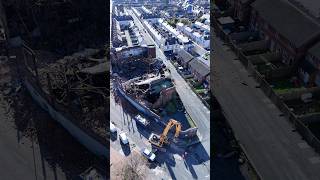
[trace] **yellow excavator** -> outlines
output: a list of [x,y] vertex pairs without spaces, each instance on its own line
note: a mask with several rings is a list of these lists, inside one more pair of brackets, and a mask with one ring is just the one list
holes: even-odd
[[174,138],[176,138],[178,137],[181,130],[181,126],[180,122],[177,121],[173,119],[170,119],[168,123],[163,131],[163,132],[160,136],[153,133],[150,135],[149,140],[150,143],[158,147],[162,147],[164,143],[169,144],[167,135],[170,129],[171,129],[174,125],[176,129],[175,130]]

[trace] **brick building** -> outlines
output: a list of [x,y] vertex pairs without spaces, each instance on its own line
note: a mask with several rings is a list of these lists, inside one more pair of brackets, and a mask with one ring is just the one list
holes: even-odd
[[189,69],[193,75],[196,80],[201,83],[209,84],[210,82],[210,70],[209,66],[208,66],[198,59],[200,58],[198,57],[189,62]]
[[190,53],[183,49],[182,49],[178,51],[177,54],[177,60],[179,64],[185,68],[187,68],[190,61],[194,58]]
[[299,9],[294,5],[286,1],[278,0],[257,0],[251,4],[252,10],[250,22],[250,28],[255,31],[259,31],[261,38],[268,40],[269,49],[273,52],[279,53],[283,57],[283,62],[287,65],[293,65],[297,63],[299,59],[303,59],[309,48],[311,48],[320,38],[320,26],[318,22],[307,14]]

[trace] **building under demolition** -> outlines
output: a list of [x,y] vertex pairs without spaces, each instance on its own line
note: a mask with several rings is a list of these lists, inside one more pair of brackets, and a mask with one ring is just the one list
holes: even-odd
[[146,118],[160,124],[165,125],[172,119],[178,120],[182,127],[181,137],[192,136],[196,135],[197,128],[186,111],[182,102],[175,88],[174,82],[171,78],[171,74],[161,60],[156,58],[135,58],[126,61],[121,64],[113,64],[112,68],[113,76],[113,85],[116,91],[122,96]]
[[106,53],[105,49],[87,49],[62,58],[57,60],[50,61],[41,57],[37,52],[26,46],[22,50],[22,55],[25,61],[19,67],[20,74],[24,74],[20,78],[35,101],[55,119],[59,123],[76,139],[83,145],[98,156],[107,157],[108,150],[107,143],[108,136],[106,123],[109,116],[109,107],[108,103],[109,99],[109,63],[106,58]]

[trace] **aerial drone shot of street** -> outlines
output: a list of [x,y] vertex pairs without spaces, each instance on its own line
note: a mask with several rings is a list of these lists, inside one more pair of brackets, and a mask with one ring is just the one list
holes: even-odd
[[[111,36],[110,59],[111,63],[110,125],[110,157],[111,169],[110,173],[111,179],[158,179],[210,179],[210,63],[210,28],[208,24],[209,14],[209,9],[202,9],[202,14],[195,15],[185,12],[181,12],[181,17],[167,21],[169,13],[176,13],[174,8],[168,9],[169,5],[167,1],[162,1],[142,2],[112,1],[111,10]],[[194,29],[195,36],[184,29],[184,23],[188,25],[188,29]],[[210,3],[207,1],[199,1],[199,8],[204,3]]]

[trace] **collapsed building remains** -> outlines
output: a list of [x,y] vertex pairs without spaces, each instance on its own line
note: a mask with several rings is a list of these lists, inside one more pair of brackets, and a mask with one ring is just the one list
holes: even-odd
[[71,56],[67,56],[61,59],[56,62],[39,69],[39,81],[45,92],[53,98],[59,104],[66,107],[67,110],[74,116],[75,116],[79,124],[85,128],[90,130],[101,137],[105,139],[107,134],[106,131],[106,117],[109,112],[109,108],[107,104],[109,96],[109,89],[107,89],[108,84],[108,64],[107,60],[103,57],[105,52],[101,50],[88,49],[80,53],[76,53]]
[[19,66],[19,70],[22,75],[21,79],[35,101],[37,101],[42,108],[49,112],[53,119],[57,120],[63,126],[81,143],[97,155],[107,156],[108,151],[107,146],[107,142],[108,136],[106,123],[109,118],[109,72],[109,62],[107,61],[105,49],[87,49],[62,58],[57,60],[48,61],[46,58],[42,59],[35,51],[26,46],[23,49],[24,63]]

